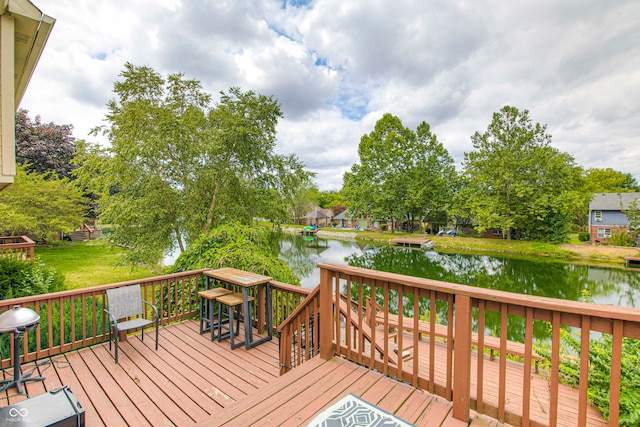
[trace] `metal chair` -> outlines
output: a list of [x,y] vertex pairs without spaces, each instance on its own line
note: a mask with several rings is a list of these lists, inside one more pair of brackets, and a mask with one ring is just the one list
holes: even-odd
[[[140,328],[142,328],[142,339],[144,339],[144,328],[155,323],[156,339],[156,351],[158,348],[158,331],[159,323],[157,307],[146,301],[142,300],[140,285],[131,285],[123,287],[110,289],[106,290],[108,309],[103,310],[109,315],[110,321],[110,336],[109,341],[111,350],[111,342],[115,342],[115,362],[118,363],[118,337],[120,332]],[[153,309],[155,316],[155,320],[151,320],[144,318],[144,308],[143,303],[149,306]],[[128,319],[130,320],[119,321],[122,319]]]

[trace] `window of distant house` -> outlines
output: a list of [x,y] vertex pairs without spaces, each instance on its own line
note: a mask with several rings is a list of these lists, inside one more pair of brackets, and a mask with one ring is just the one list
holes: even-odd
[[601,222],[602,220],[602,212],[601,210],[598,210],[594,211],[594,220],[597,222]]
[[599,228],[597,231],[597,237],[600,238],[607,238],[611,237],[611,229],[609,228]]
[[502,235],[501,229],[495,228],[494,228],[490,231],[492,231],[492,234],[497,236]]

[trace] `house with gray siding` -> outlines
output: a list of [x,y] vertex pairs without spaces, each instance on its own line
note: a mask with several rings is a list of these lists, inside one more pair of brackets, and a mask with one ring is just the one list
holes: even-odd
[[589,230],[591,243],[603,243],[615,233],[626,232],[629,230],[629,222],[625,212],[632,203],[636,203],[640,207],[640,193],[597,193],[589,205]]

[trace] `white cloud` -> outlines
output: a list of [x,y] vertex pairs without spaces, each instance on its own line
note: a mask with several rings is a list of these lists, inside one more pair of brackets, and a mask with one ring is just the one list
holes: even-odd
[[34,0],[39,9],[58,19],[21,106],[46,121],[75,125],[75,137],[96,140],[86,134],[91,127],[102,124],[113,85],[125,62],[150,66],[162,74],[180,72],[201,81],[206,91],[214,94],[233,86],[277,97],[286,116],[279,125],[278,152],[297,154],[316,174],[320,189],[338,189],[342,183],[342,174],[358,161],[357,150],[361,135],[371,132],[377,120],[388,111],[412,128],[426,120],[457,161],[471,148],[470,137],[475,131],[484,132],[494,112],[507,104],[530,110],[532,120],[547,124],[556,147],[573,155],[584,167],[610,167],[634,174],[640,181],[640,71],[640,5],[637,1],[553,0],[510,2],[496,1],[397,0],[392,3],[381,0],[319,0],[297,7],[279,0],[208,1]]

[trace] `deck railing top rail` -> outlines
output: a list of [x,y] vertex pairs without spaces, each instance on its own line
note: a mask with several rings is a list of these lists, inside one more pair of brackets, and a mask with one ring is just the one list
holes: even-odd
[[[374,280],[380,280],[427,290],[431,290],[447,294],[452,294],[501,303],[571,314],[586,315],[614,320],[622,320],[640,323],[640,310],[636,308],[597,304],[530,295],[525,295],[509,292],[475,287],[471,286],[391,273],[332,263],[319,263],[319,268],[348,275]],[[640,338],[640,334],[635,338]]]
[[4,236],[0,237],[0,244],[35,244],[35,242],[27,236],[26,235],[23,235],[19,236]]
[[160,281],[165,282],[169,282],[173,279],[179,279],[188,276],[197,276],[210,269],[200,269],[171,274],[139,279],[116,283],[62,291],[52,293],[35,295],[5,300],[0,300],[0,311],[16,305],[28,305],[45,300],[54,300],[103,293],[108,289],[126,286],[136,284],[146,284]]

